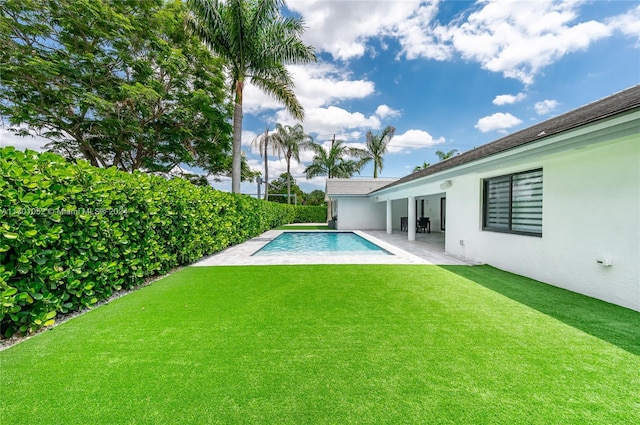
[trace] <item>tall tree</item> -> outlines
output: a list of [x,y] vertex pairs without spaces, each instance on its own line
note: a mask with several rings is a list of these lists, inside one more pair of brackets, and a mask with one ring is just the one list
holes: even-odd
[[278,178],[271,182],[270,189],[271,198],[270,201],[282,203],[290,203],[289,199],[290,199],[292,192],[295,196],[296,204],[304,204],[306,199],[306,195],[295,182],[291,183],[291,176],[286,173],[282,173]]
[[290,194],[291,180],[290,167],[292,158],[300,163],[300,150],[306,148],[313,140],[310,136],[304,133],[304,129],[302,125],[298,123],[292,127],[288,125],[282,126],[279,122],[276,126],[276,132],[272,140],[273,147],[279,156],[284,155],[287,165],[287,203],[290,203]]
[[304,44],[300,38],[304,30],[302,20],[291,17],[283,17],[280,13],[280,7],[286,3],[282,0],[186,0],[192,12],[188,16],[187,23],[191,30],[210,48],[224,59],[231,79],[234,93],[232,192],[240,192],[241,142],[243,98],[244,87],[247,80],[282,103],[295,119],[303,119],[304,111],[293,91],[294,85],[290,74],[285,67],[286,64],[301,64],[317,61],[313,48]]
[[383,167],[383,158],[387,151],[387,147],[392,138],[394,137],[396,129],[392,126],[387,126],[381,131],[383,132],[374,135],[369,129],[366,135],[366,146],[367,154],[363,159],[363,163],[373,162],[373,177],[375,180],[378,176],[378,171],[382,171]]
[[33,131],[51,140],[49,148],[70,158],[83,157],[95,166],[114,166],[124,170],[168,171],[181,163],[204,168],[212,173],[224,172],[231,145],[231,127],[228,123],[231,113],[226,102],[225,82],[221,60],[213,57],[197,38],[188,34],[184,27],[185,7],[181,1],[63,0],[3,0],[0,4],[0,116],[7,117],[13,129],[21,135]]
[[264,200],[268,200],[269,181],[268,168],[268,148],[272,141],[273,135],[269,135],[269,128],[267,125],[263,134],[259,135],[252,140],[251,144],[257,147],[261,155],[264,155],[264,160],[265,176],[264,180],[265,186]]
[[307,195],[306,200],[306,205],[314,206],[318,206],[326,204],[325,203],[325,192],[321,190],[317,189],[316,189]]
[[354,174],[359,172],[363,165],[362,158],[367,155],[367,151],[363,149],[349,147],[341,140],[336,140],[334,136],[329,150],[325,149],[322,145],[316,142],[309,143],[308,147],[314,154],[311,164],[307,166],[304,172],[308,179],[318,176],[326,175],[329,178],[350,178]]
[[[363,165],[362,158],[367,155],[367,150],[349,147],[341,140],[336,140],[334,135],[331,145],[328,151],[320,144],[313,142],[308,145],[308,148],[314,152],[314,157],[310,165],[306,167],[305,172],[307,179],[319,176],[326,175],[328,179],[335,178],[350,178],[353,174],[358,173]],[[327,205],[327,220],[332,219],[332,203],[330,199]]]
[[441,151],[436,151],[436,154],[440,160],[441,161],[448,159],[455,155],[458,151],[457,149],[454,149],[447,152]]

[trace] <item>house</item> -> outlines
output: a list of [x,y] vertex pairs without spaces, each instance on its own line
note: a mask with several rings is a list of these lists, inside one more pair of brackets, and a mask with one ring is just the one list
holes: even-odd
[[328,182],[327,197],[337,200],[338,229],[385,229],[389,233],[400,228],[400,217],[408,216],[408,240],[415,240],[415,220],[421,216],[430,217],[432,231],[445,232],[445,252],[476,262],[484,263],[576,292],[640,311],[640,84],[569,112],[532,126],[367,192],[351,196],[336,193]]
[[383,229],[385,225],[384,211],[385,205],[377,202],[371,202],[368,194],[392,183],[398,179],[345,179],[334,178],[327,179],[325,187],[325,199],[328,203],[331,213],[331,217],[337,216],[338,206],[341,204],[340,199],[346,199],[346,202],[340,206],[340,215],[338,218],[338,229],[349,229],[353,230],[362,229]]

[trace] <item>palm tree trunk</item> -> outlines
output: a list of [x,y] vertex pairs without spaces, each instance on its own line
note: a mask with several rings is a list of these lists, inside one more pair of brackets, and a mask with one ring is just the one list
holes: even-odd
[[290,204],[290,182],[291,178],[290,173],[290,156],[288,156],[287,159],[287,203]]
[[268,134],[269,128],[268,125],[265,129],[264,146],[264,150],[265,172],[265,195],[264,199],[268,201],[268,189],[269,185],[268,172]]
[[241,145],[242,123],[243,116],[242,115],[242,103],[243,81],[236,81],[236,88],[233,123],[233,134],[232,167],[232,193],[240,193],[241,171]]

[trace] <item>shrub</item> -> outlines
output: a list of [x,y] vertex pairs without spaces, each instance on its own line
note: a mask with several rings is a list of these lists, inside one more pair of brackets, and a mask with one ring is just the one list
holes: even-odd
[[7,147],[0,150],[0,297],[1,335],[7,337],[17,332],[28,333],[53,323],[57,313],[66,313],[89,307],[120,289],[128,289],[142,284],[148,277],[164,273],[177,266],[187,264],[253,237],[271,228],[296,221],[316,221],[314,207],[297,207],[258,200],[246,196],[216,191],[210,187],[196,186],[183,179],[167,180],[161,177],[140,173],[129,174],[112,169],[93,168],[85,162],[71,163],[54,154],[27,151],[23,152]]
[[308,206],[304,207],[297,207],[295,217],[293,221],[299,223],[325,223],[327,220],[327,206]]

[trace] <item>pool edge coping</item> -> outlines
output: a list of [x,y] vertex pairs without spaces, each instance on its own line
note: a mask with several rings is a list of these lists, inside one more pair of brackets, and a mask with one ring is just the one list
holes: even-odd
[[431,265],[435,264],[403,249],[360,230],[343,230],[339,231],[354,233],[387,251],[392,255],[378,255],[374,256],[358,255],[347,257],[343,255],[329,255],[315,256],[303,255],[281,256],[254,256],[253,254],[261,249],[268,243],[284,232],[326,232],[327,230],[316,229],[298,230],[293,229],[279,230],[272,229],[242,243],[227,248],[217,253],[205,257],[190,265],[196,267],[219,266],[264,265],[301,265],[324,264],[412,264]]

